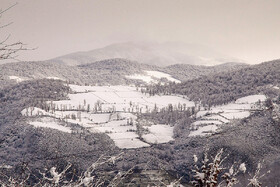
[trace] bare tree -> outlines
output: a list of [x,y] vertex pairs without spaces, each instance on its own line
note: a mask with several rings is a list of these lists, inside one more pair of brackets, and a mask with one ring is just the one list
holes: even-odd
[[[27,48],[25,44],[20,41],[16,42],[9,42],[11,35],[9,34],[3,38],[0,39],[0,61],[3,60],[11,59],[13,60],[17,60],[18,54],[20,51],[31,50],[35,49],[33,48]],[[5,9],[4,10],[0,9],[0,19],[3,15],[3,14],[18,4],[16,2],[15,4]],[[14,22],[10,22],[5,24],[5,23],[0,25],[0,29],[4,29],[13,23]]]

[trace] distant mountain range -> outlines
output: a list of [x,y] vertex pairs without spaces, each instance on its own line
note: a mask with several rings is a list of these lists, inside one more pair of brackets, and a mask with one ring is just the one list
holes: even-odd
[[25,80],[35,79],[50,78],[60,79],[81,84],[97,84],[101,85],[108,84],[114,85],[121,84],[129,84],[137,82],[141,83],[141,80],[130,79],[126,76],[145,75],[147,71],[157,71],[168,74],[179,81],[186,81],[206,75],[235,70],[248,66],[237,59],[227,56],[208,48],[199,45],[174,42],[159,43],[145,42],[129,42],[125,43],[118,43],[90,51],[73,53],[45,61],[35,62],[23,62],[0,64],[0,88],[8,84]]
[[128,42],[126,43],[118,43],[107,46],[106,47],[84,52],[78,52],[62,56],[51,60],[52,61],[63,64],[73,66],[77,65],[90,63],[106,59],[118,58],[122,58],[150,65],[165,66],[177,64],[204,65],[208,66],[222,64],[228,62],[241,62],[241,60],[225,55],[213,50],[206,47],[200,45],[180,43],[178,42],[154,43],[148,42]]

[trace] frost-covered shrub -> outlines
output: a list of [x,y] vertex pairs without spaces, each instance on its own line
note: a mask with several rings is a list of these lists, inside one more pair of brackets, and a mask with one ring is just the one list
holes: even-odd
[[229,170],[223,167],[223,163],[226,158],[227,157],[223,157],[223,149],[220,149],[212,160],[208,157],[208,153],[206,152],[204,153],[204,157],[202,161],[202,165],[198,166],[198,159],[196,155],[194,155],[194,169],[191,171],[194,173],[193,178],[192,184],[197,187],[208,187],[223,186],[232,187],[233,185],[238,183],[238,181],[236,177],[240,172],[244,173],[246,172],[246,168],[245,163],[240,164],[239,168],[234,165],[231,166]]
[[[208,153],[205,151],[203,159],[200,164],[196,155],[193,156],[194,164],[194,169],[192,170],[193,174],[193,179],[192,184],[197,187],[231,187],[239,183],[238,178],[238,174],[245,174],[247,170],[245,163],[242,163],[239,165],[235,163],[229,168],[224,168],[223,163],[228,157],[223,155],[223,149],[220,149],[217,153],[213,158],[209,158]],[[256,170],[253,175],[249,175],[249,182],[247,186],[258,187],[262,187],[261,179],[267,174],[271,172],[261,173],[262,165],[259,161]]]

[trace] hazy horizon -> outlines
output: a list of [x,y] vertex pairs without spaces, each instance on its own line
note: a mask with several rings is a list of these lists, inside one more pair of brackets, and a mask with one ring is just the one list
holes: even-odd
[[[1,29],[2,40],[6,35],[11,34],[10,42],[21,41],[37,49],[33,51],[27,51],[20,53],[19,59],[23,61],[30,61],[45,60],[75,52],[92,50],[116,43],[129,42],[156,42],[160,43],[169,42],[178,42],[202,45],[226,55],[243,60],[247,63],[253,64],[280,58],[280,27],[279,16],[280,1],[269,0],[265,1],[259,0],[211,0],[207,1],[197,0],[144,0],[140,1],[132,0],[102,0],[88,1],[62,0],[58,1],[52,0],[47,1],[39,0],[22,0],[14,7],[1,16],[1,24],[14,23],[9,26]],[[2,0],[1,8],[5,9],[17,2],[13,0]]]

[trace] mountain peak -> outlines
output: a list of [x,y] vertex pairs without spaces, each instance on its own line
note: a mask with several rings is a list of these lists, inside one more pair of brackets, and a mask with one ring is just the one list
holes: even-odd
[[209,66],[221,64],[228,62],[240,62],[240,60],[233,58],[201,45],[193,44],[189,44],[178,42],[167,42],[163,43],[149,42],[126,42],[124,43],[116,43],[100,48],[85,52],[80,52],[74,53],[56,58],[53,60],[64,64],[71,65],[75,65],[86,64],[107,59],[113,59],[118,58],[127,59],[132,61],[136,61],[140,63],[152,65],[162,66],[166,66],[176,64],[204,65]]

